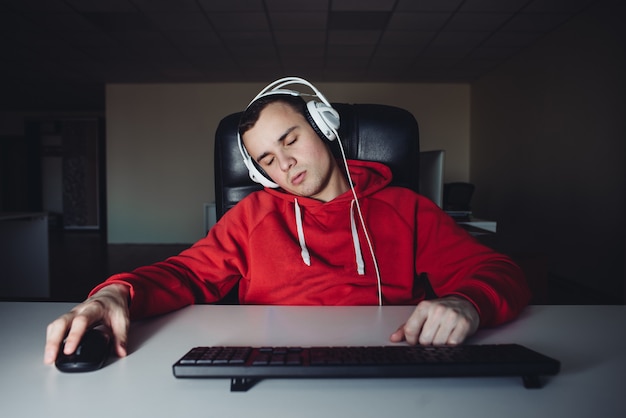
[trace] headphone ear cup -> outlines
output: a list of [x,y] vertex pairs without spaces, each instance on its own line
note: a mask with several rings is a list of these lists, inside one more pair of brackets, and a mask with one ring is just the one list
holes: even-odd
[[263,173],[251,159],[244,159],[244,163],[248,169],[248,173],[250,178],[255,182],[265,187],[272,188],[277,188],[280,186],[272,181],[267,174]]
[[253,161],[251,156],[248,153],[243,144],[243,140],[238,133],[237,137],[239,149],[245,166],[248,170],[248,172],[250,179],[259,184],[265,187],[272,188],[279,188],[280,186],[271,180],[269,176]]
[[336,132],[340,125],[340,118],[338,112],[333,108],[321,102],[313,101],[309,101],[307,104],[307,114],[309,121],[318,134],[323,138],[332,141],[336,139]]

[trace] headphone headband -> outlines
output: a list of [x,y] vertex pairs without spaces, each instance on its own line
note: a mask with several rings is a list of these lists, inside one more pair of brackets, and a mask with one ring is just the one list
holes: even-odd
[[279,94],[287,94],[295,96],[304,96],[305,94],[292,90],[284,89],[284,87],[296,84],[299,85],[303,85],[308,87],[313,91],[313,95],[320,99],[325,104],[330,107],[332,107],[330,103],[320,91],[312,84],[303,78],[297,77],[285,77],[272,82],[259,92],[255,97],[248,105],[248,107],[257,100],[268,95]]

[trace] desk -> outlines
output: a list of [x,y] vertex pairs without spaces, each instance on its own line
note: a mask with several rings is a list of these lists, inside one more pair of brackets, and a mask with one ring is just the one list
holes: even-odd
[[228,379],[175,379],[170,366],[191,347],[197,345],[314,345],[387,344],[389,335],[411,313],[412,307],[278,307],[256,306],[192,306],[172,314],[132,324],[128,358],[111,360],[102,370],[83,374],[63,374],[42,362],[45,327],[49,321],[71,308],[72,304],[52,303],[2,302],[0,306],[0,320],[2,369],[0,375],[0,416],[5,417],[240,417],[402,417],[406,416],[441,417],[626,417],[626,355],[625,306],[530,306],[518,320],[500,328],[479,331],[471,343],[517,342],[562,361],[562,373],[548,380],[543,389],[526,390],[519,378],[357,379],[263,380],[247,393],[231,393]]

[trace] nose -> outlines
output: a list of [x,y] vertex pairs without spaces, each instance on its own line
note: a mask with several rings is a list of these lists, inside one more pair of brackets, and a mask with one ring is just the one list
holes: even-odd
[[289,170],[295,163],[295,159],[290,155],[287,153],[283,152],[276,156],[276,157],[278,161],[280,169],[285,172],[289,171]]

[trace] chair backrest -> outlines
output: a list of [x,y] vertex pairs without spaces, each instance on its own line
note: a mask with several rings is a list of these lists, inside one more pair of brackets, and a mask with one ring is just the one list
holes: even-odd
[[[380,162],[389,166],[393,174],[392,184],[409,188],[419,192],[419,133],[418,124],[412,113],[400,108],[386,105],[370,104],[349,104],[333,103],[333,107],[339,112],[341,121],[338,133],[342,141],[347,158]],[[260,185],[255,183],[249,178],[248,171],[243,162],[237,143],[237,130],[241,112],[224,117],[220,123],[215,133],[215,174],[216,218],[218,219],[230,208],[253,191],[263,189]],[[339,157],[338,141],[332,141],[331,147],[336,156]]]

